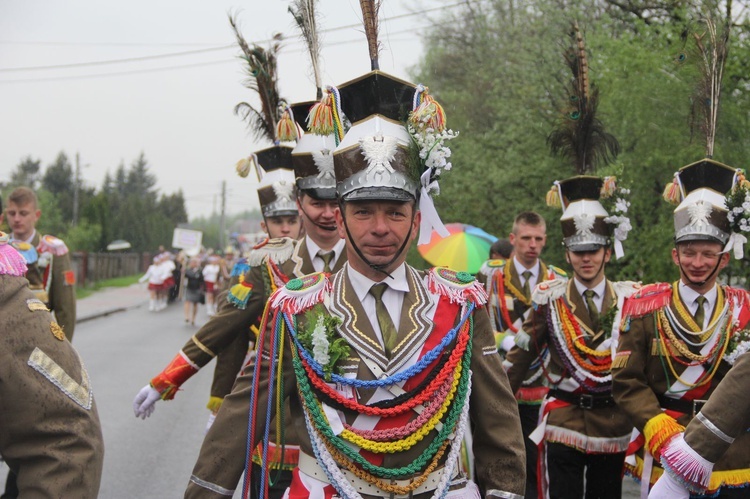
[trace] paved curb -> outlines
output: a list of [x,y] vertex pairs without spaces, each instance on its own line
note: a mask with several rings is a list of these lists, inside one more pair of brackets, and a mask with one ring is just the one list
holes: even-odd
[[119,312],[123,312],[129,310],[141,307],[146,303],[135,304],[137,305],[119,307],[108,309],[98,312],[77,318],[76,323],[77,324],[114,314]]

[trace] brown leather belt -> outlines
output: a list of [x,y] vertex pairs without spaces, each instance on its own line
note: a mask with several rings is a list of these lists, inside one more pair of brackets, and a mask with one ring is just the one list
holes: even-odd
[[558,389],[552,389],[548,392],[550,396],[569,403],[586,410],[603,408],[608,407],[613,407],[615,404],[613,397],[611,395],[589,394],[576,394]]

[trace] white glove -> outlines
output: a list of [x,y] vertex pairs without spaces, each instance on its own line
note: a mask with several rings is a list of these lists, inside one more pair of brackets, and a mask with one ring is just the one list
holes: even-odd
[[205,433],[208,433],[216,418],[217,413],[213,412],[211,412],[210,416],[209,416],[205,430]]
[[505,351],[506,352],[510,352],[510,351],[515,345],[515,335],[513,334],[508,334],[502,339],[501,344],[501,349]]
[[688,490],[676,480],[669,473],[665,471],[652,488],[648,496],[649,499],[688,499],[690,494]]
[[134,400],[133,405],[135,416],[145,420],[148,417],[153,413],[156,401],[160,399],[160,393],[148,384],[139,391]]

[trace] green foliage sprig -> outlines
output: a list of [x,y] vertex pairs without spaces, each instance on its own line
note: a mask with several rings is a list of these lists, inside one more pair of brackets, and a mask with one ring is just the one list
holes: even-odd
[[304,316],[306,327],[299,332],[299,339],[303,346],[312,354],[314,359],[323,367],[325,380],[329,381],[338,360],[349,356],[350,348],[346,340],[340,337],[336,331],[341,324],[341,319],[319,310],[310,310]]

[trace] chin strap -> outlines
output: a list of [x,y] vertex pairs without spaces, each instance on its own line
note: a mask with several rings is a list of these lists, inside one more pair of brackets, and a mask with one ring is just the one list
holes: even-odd
[[690,279],[684,271],[681,264],[681,260],[679,257],[679,249],[678,251],[678,267],[680,268],[681,274],[688,283],[695,286],[701,287],[707,283],[717,272],[719,268],[721,261],[721,257],[717,262],[716,266],[706,279],[697,282]]
[[298,207],[302,212],[308,220],[311,223],[321,229],[328,231],[333,231],[337,230],[337,228],[335,222],[334,223],[332,227],[323,225],[316,222],[308,215],[304,208],[303,208],[301,203],[299,203]]
[[[596,275],[599,275],[604,267],[605,263],[606,263],[604,258],[603,257],[602,262],[598,270]],[[577,277],[581,277],[575,270],[574,268],[574,273]],[[566,248],[566,251],[569,252],[571,251]],[[582,283],[584,280],[584,279],[580,279]],[[606,247],[605,249],[605,254],[606,252]]]
[[[393,275],[383,269],[387,268],[397,260],[406,247],[410,239],[413,225],[414,223],[410,224],[410,228],[406,238],[397,252],[391,260],[384,264],[373,264],[366,258],[354,241],[352,237],[346,220],[344,206],[342,201],[339,201],[339,206],[345,230],[351,245],[361,260],[374,270],[385,275],[393,280]],[[416,214],[416,210],[414,210],[412,214],[412,223]]]

